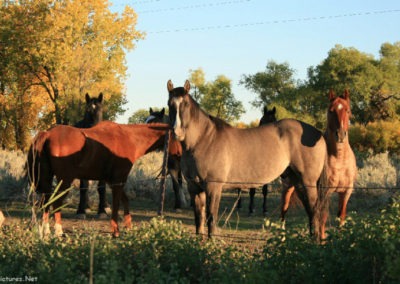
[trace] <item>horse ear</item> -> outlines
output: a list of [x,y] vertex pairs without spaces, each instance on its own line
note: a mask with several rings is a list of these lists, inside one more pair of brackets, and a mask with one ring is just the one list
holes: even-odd
[[90,97],[88,93],[85,94],[86,103],[89,103],[90,101]]
[[153,110],[151,106],[149,109],[149,112],[150,114],[153,113]]
[[103,100],[103,93],[100,93],[98,97],[98,100],[101,104]]
[[164,107],[161,111],[161,115],[164,116],[165,112],[165,108]]
[[276,107],[274,106],[272,110],[272,111],[275,115],[276,111]]
[[184,85],[184,89],[186,93],[189,93],[190,88],[190,84],[189,80],[186,80]]
[[268,111],[268,110],[267,106],[266,107],[265,105],[263,110],[264,116]]
[[336,96],[333,90],[334,89],[330,89],[329,96],[329,100],[331,100],[335,99]]
[[170,79],[167,83],[167,88],[170,93],[174,88],[173,84],[171,80]]

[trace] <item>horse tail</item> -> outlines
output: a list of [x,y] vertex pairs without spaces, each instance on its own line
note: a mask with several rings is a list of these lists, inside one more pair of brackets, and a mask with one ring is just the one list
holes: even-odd
[[329,181],[327,169],[328,165],[328,158],[326,155],[323,168],[319,179],[317,183],[318,198],[317,200],[315,214],[315,222],[316,236],[318,240],[325,238],[325,224],[329,216],[330,195],[331,193],[329,186]]
[[29,149],[27,160],[27,170],[28,180],[31,185],[33,185],[33,188],[35,191],[38,186],[41,174],[41,170],[44,168],[41,166],[41,162],[47,163],[47,156],[45,152],[45,145],[50,134],[46,131],[40,131],[35,137]]

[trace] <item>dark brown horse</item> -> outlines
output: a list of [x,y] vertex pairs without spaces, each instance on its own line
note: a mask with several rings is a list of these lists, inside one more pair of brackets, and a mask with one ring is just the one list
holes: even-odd
[[[276,116],[276,109],[274,106],[270,111],[267,106],[264,106],[263,111],[263,115],[260,120],[259,125],[265,125],[265,124],[277,121]],[[255,196],[256,188],[250,188],[249,193],[250,200],[249,205],[249,216],[253,215],[255,213],[255,209],[254,200]],[[267,206],[268,184],[264,184],[262,188],[263,200],[263,215],[266,216],[267,212]],[[241,207],[241,189],[239,189],[238,192],[239,198],[238,196],[238,201],[237,208],[240,209]]]
[[[59,125],[47,131],[41,132],[35,137],[28,155],[28,170],[30,181],[34,183],[37,191],[44,194],[44,204],[48,203],[52,189],[53,175],[62,183],[58,192],[64,192],[75,178],[95,180],[104,180],[112,189],[112,214],[111,223],[113,236],[119,236],[118,219],[119,202],[123,202],[125,226],[131,228],[131,217],[129,213],[129,204],[128,199],[123,189],[132,166],[137,159],[149,152],[163,147],[166,132],[169,128],[169,124],[154,124],[126,125],[105,121],[91,128],[81,129],[69,126]],[[56,235],[62,234],[61,215],[62,198],[51,201],[55,211]],[[50,205],[45,207],[43,218],[44,225],[48,227],[49,211]]]
[[[182,148],[180,142],[171,137],[169,145],[169,152],[167,164],[168,170],[172,180],[173,188],[175,196],[175,202],[174,209],[176,210],[186,206],[186,201],[182,189],[182,173],[180,163],[181,158],[182,154]],[[149,110],[149,115],[146,119],[145,123],[169,123],[169,117],[165,113],[165,107],[160,111],[154,111],[151,107]]]
[[318,192],[323,188],[318,186],[318,182],[324,171],[326,159],[326,144],[321,132],[306,123],[291,119],[284,119],[273,123],[250,129],[240,129],[232,127],[223,121],[209,115],[202,110],[189,94],[190,84],[188,80],[183,87],[174,88],[172,82],[168,80],[167,87],[170,96],[168,101],[170,121],[176,137],[183,145],[182,170],[187,181],[193,184],[190,190],[192,197],[195,201],[194,212],[195,216],[196,232],[202,234],[207,219],[209,238],[214,234],[218,217],[218,210],[223,189],[234,188],[250,188],[268,183],[280,176],[283,172],[287,172],[294,184],[301,183],[302,187],[298,190],[309,217],[310,231],[314,228],[315,236],[320,239],[322,227],[319,219],[323,210],[322,205],[327,206],[325,199],[326,195]]
[[[88,128],[92,127],[98,123],[103,120],[103,94],[101,93],[96,97],[92,97],[86,92],[85,99],[86,103],[85,108],[84,118],[76,123],[74,126],[80,128]],[[77,212],[78,217],[84,219],[86,216],[86,210],[88,207],[88,198],[89,180],[80,179],[80,198],[78,207]],[[106,195],[106,187],[104,181],[99,181],[97,187],[99,197],[98,212],[98,217],[102,219],[107,217],[106,208],[110,206],[107,204]]]

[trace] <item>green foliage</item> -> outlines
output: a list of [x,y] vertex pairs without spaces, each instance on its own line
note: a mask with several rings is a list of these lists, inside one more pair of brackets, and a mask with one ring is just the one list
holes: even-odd
[[194,85],[192,93],[193,97],[197,100],[202,108],[208,113],[214,116],[222,119],[228,122],[233,122],[239,119],[241,115],[245,112],[243,105],[240,101],[236,100],[231,90],[231,80],[220,74],[213,82],[206,82],[204,78],[205,75],[202,69],[198,69],[191,72],[191,76],[190,77]]
[[340,231],[336,230],[329,231],[329,237],[323,245],[314,243],[300,228],[292,228],[285,231],[274,225],[268,225],[271,237],[266,240],[263,250],[254,252],[232,245],[225,244],[223,240],[213,240],[203,241],[185,230],[180,222],[170,221],[157,217],[125,233],[118,239],[113,239],[108,235],[101,235],[90,230],[83,233],[68,234],[61,239],[53,238],[42,240],[24,223],[4,228],[0,232],[0,263],[0,275],[37,277],[38,281],[46,283],[68,279],[69,284],[87,282],[90,277],[90,252],[93,247],[93,278],[96,283],[122,282],[149,283],[207,283],[211,282],[226,283],[259,283],[267,280],[276,283],[324,283],[328,282],[373,283],[394,283],[400,281],[400,252],[400,204],[398,200],[393,199],[392,203],[382,211],[380,216],[362,218],[350,220]]
[[363,152],[371,150],[374,153],[382,153],[387,151],[390,153],[395,153],[400,154],[400,121],[379,121],[366,124],[368,125],[356,124],[351,127],[349,132],[351,144],[357,151]]
[[131,124],[145,123],[146,119],[149,115],[149,111],[150,110],[140,109],[136,111],[128,118],[128,123]]
[[260,107],[274,105],[282,108],[285,115],[306,121],[320,129],[324,129],[326,124],[327,94],[331,88],[340,96],[346,88],[350,91],[353,120],[364,124],[381,120],[394,120],[400,117],[400,99],[399,95],[400,87],[400,64],[398,59],[400,52],[400,42],[392,44],[386,43],[381,46],[381,57],[376,59],[371,55],[361,52],[354,48],[347,48],[337,45],[329,51],[328,56],[318,66],[308,68],[308,78],[303,82],[295,82],[294,77],[295,71],[291,69],[288,63],[277,63],[269,60],[265,71],[256,73],[252,75],[244,75],[239,83],[255,93],[257,97],[252,103],[255,107]]
[[253,91],[257,94],[258,98],[251,103],[256,107],[262,107],[265,105],[269,105],[274,102],[274,99],[280,95],[295,88],[294,71],[287,62],[279,64],[272,60],[269,60],[267,64],[265,72],[258,72],[253,75],[243,75],[240,84],[242,84],[247,88]]

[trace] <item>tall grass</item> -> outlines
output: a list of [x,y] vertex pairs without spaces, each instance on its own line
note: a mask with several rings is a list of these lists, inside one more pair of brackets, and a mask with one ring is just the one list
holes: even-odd
[[26,196],[27,192],[26,190],[27,180],[25,177],[25,166],[26,156],[23,152],[19,151],[10,151],[0,150],[0,200],[4,201],[24,196]]

